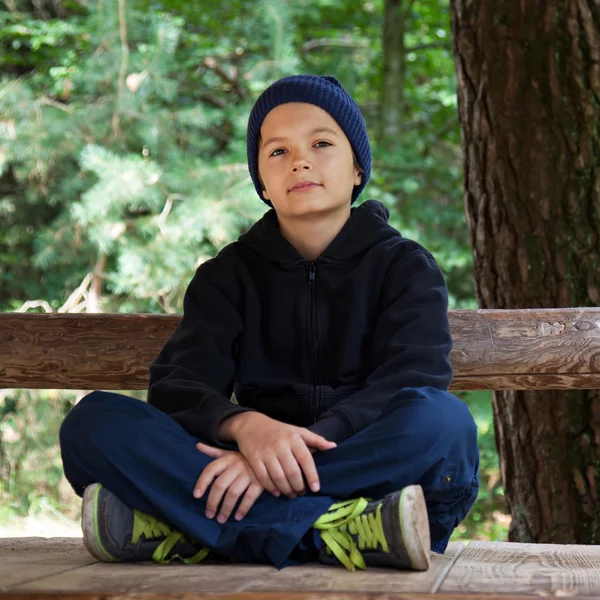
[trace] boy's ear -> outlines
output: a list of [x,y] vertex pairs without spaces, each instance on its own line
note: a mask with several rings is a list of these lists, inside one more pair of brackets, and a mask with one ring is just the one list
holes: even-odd
[[268,194],[266,190],[267,189],[263,189],[263,195],[265,199],[270,200],[270,197],[269,199]]

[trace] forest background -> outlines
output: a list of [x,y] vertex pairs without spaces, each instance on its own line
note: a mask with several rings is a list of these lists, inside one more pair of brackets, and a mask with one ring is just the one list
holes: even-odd
[[[336,76],[358,102],[366,118],[373,154],[372,176],[356,205],[372,197],[390,207],[390,224],[431,250],[445,274],[452,308],[476,308],[472,253],[464,211],[462,158],[448,0],[406,0],[396,3],[402,11],[401,31],[389,32],[383,0],[239,0],[221,1],[73,0],[4,0],[0,5],[0,311],[181,313],[183,294],[197,266],[247,230],[268,208],[257,196],[247,170],[245,138],[248,115],[257,96],[275,79],[300,72]],[[50,518],[76,531],[81,503],[63,476],[57,433],[65,414],[88,390],[0,390],[0,533],[25,531],[23,523]],[[509,522],[500,479],[490,392],[457,393],[470,407],[478,426],[481,457],[481,488],[477,502],[452,539],[506,540]],[[403,61],[402,77],[390,95],[403,107],[392,141],[386,134],[385,106],[391,91],[384,88],[384,46],[393,42],[395,60]],[[146,392],[123,392],[144,400]]]

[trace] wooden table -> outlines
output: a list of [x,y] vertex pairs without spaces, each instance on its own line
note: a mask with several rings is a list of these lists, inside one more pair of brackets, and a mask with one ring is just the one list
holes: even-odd
[[389,600],[426,598],[432,596],[440,599],[467,598],[529,598],[533,596],[600,597],[600,546],[537,544],[471,541],[451,543],[445,555],[433,557],[430,571],[416,572],[372,568],[351,573],[342,568],[314,564],[277,570],[271,566],[209,564],[188,565],[180,564],[161,565],[152,562],[110,564],[97,562],[87,553],[81,538],[33,538],[0,538],[0,599],[13,598],[23,600],[27,598],[116,600],[120,598],[197,600],[201,598],[251,600],[267,599],[304,600],[323,598],[333,600]]

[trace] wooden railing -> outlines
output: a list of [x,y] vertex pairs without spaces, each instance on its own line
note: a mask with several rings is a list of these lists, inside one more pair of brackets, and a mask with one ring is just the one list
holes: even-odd
[[[111,390],[137,390],[147,388],[148,367],[177,326],[181,315],[129,314],[57,314],[0,313],[0,388]],[[449,312],[451,330],[454,342],[451,358],[455,375],[450,388],[460,390],[493,389],[600,389],[600,308],[571,308],[567,309],[481,310],[457,310]]]

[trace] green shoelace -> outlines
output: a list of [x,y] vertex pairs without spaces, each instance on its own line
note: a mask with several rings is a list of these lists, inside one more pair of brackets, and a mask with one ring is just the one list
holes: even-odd
[[196,564],[202,561],[210,552],[209,548],[204,547],[199,552],[192,556],[187,558],[182,557],[178,554],[167,557],[177,542],[185,539],[184,534],[173,530],[166,524],[144,513],[134,509],[134,517],[132,541],[135,545],[142,535],[148,540],[164,537],[166,538],[156,549],[151,559],[162,564],[168,564],[177,557],[186,564]]
[[[375,549],[380,546],[384,552],[388,552],[388,545],[384,535],[381,517],[381,503],[377,507],[375,513],[363,514],[369,502],[365,497],[333,504],[328,511],[314,523],[313,527],[319,530],[321,538],[327,546],[327,552],[334,555],[348,570],[353,571],[357,567],[365,570],[366,564],[360,551],[366,549]],[[357,537],[358,546],[355,542],[353,536]]]

